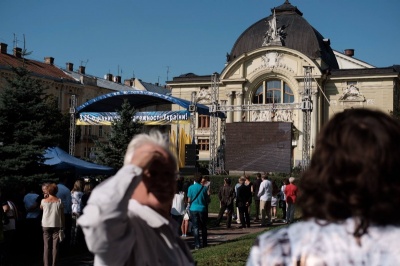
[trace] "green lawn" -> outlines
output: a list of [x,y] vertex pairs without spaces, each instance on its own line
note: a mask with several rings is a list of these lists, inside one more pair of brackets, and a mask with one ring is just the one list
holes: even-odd
[[275,230],[282,227],[274,227],[273,229],[267,228],[263,232],[251,234],[229,241],[225,243],[213,246],[198,250],[193,252],[193,256],[198,266],[208,265],[219,266],[228,265],[241,266],[245,265],[250,252],[250,250],[257,236],[269,230]]

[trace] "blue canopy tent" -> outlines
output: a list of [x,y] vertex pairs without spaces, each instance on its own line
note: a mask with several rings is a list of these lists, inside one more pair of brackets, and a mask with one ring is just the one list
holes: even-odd
[[63,150],[57,147],[49,148],[45,151],[44,157],[45,159],[44,164],[52,167],[56,170],[69,170],[74,172],[79,175],[111,175],[115,173],[114,168],[109,167],[96,164],[79,159],[69,154]]
[[[114,112],[118,109],[120,109],[125,99],[129,101],[130,105],[138,109],[154,105],[165,104],[170,103],[179,105],[184,108],[188,110],[191,102],[186,100],[177,98],[172,96],[147,91],[137,90],[129,90],[127,91],[120,91],[114,92],[99,96],[88,101],[76,108],[77,113],[84,112]],[[205,105],[196,103],[196,110],[199,114],[206,115],[210,115],[209,107]],[[221,112],[217,112],[217,116],[221,118],[226,116]]]

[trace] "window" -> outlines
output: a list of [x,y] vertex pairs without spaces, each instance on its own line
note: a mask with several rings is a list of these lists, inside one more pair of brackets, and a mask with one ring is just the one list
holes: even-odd
[[262,104],[263,102],[263,86],[261,85],[256,91],[254,96],[253,99],[253,103],[256,104]]
[[209,139],[198,139],[199,150],[202,151],[209,151]]
[[294,95],[292,91],[289,86],[285,83],[284,86],[284,103],[293,103],[294,101]]
[[84,134],[85,136],[92,135],[92,126],[84,126]]
[[84,147],[84,155],[83,153],[84,158],[88,158],[89,156],[89,152],[90,148],[88,147]]
[[267,88],[266,103],[281,103],[281,82],[279,81],[268,81],[267,84]]
[[253,104],[260,104],[265,103],[269,104],[274,103],[294,103],[294,94],[290,87],[284,82],[280,80],[269,80],[267,81],[263,81],[261,85],[255,90],[252,101]]
[[199,115],[198,118],[198,128],[209,128],[210,126],[210,117],[206,115]]

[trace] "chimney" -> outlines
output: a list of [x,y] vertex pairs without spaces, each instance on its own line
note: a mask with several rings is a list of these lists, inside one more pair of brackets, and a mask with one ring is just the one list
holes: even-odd
[[3,54],[7,54],[7,47],[8,45],[4,43],[0,43],[0,53]]
[[54,65],[54,58],[52,57],[45,57],[44,60],[45,63],[50,65]]
[[113,75],[109,73],[107,75],[106,73],[105,79],[109,81],[113,81]]
[[350,57],[353,57],[354,55],[354,49],[346,49],[344,50],[345,54],[346,55]]
[[79,71],[77,71],[81,74],[85,74],[85,66],[79,66]]
[[22,56],[22,48],[16,47],[13,49],[14,56],[18,58],[21,58]]
[[66,70],[69,71],[73,71],[73,63],[67,62],[66,65]]
[[121,83],[121,76],[115,76],[114,78],[114,82],[119,83]]
[[125,79],[124,81],[124,85],[128,86],[132,86],[133,84],[133,80],[131,79]]

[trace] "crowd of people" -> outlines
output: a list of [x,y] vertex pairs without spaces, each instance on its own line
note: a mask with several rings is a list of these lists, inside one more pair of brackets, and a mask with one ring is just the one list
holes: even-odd
[[[400,198],[396,197],[400,189],[400,123],[382,112],[362,109],[351,109],[335,115],[322,130],[317,140],[315,149],[309,168],[303,173],[299,184],[294,177],[284,179],[281,186],[269,178],[268,173],[257,173],[254,181],[243,175],[233,187],[231,178],[226,178],[218,193],[220,208],[215,225],[219,225],[226,215],[226,227],[231,228],[234,218],[240,224],[239,228],[250,228],[252,203],[255,207],[254,222],[260,222],[259,226],[270,226],[276,220],[289,225],[276,230],[269,230],[258,237],[250,252],[247,262],[247,266],[264,265],[400,265],[400,247],[395,244],[400,235],[400,214],[394,210],[400,203]],[[2,194],[2,236],[5,240],[1,246],[2,263],[8,263],[16,255],[19,224],[24,220],[24,230],[43,238],[43,265],[56,265],[61,235],[65,232],[66,237],[60,244],[74,245],[82,240],[95,257],[93,265],[196,265],[191,252],[184,240],[190,230],[194,238],[194,249],[207,248],[207,228],[211,186],[207,177],[196,174],[193,180],[185,180],[178,173],[177,162],[166,140],[160,132],[152,131],[148,134],[140,134],[134,137],[128,147],[124,160],[124,166],[112,177],[93,188],[92,184],[77,180],[70,191],[62,178],[59,184],[48,183],[42,184],[42,194],[32,189],[22,197],[22,203]],[[300,207],[301,221],[295,223],[295,211]],[[278,218],[278,208],[282,209],[282,218]],[[32,248],[36,247],[38,242],[31,242]]]
[[[85,243],[82,232],[75,225],[76,218],[80,215],[94,186],[94,182],[86,182],[82,179],[77,179],[71,191],[66,181],[72,179],[63,175],[58,184],[51,182],[45,182],[41,185],[24,187],[15,191],[10,190],[0,194],[2,209],[0,212],[2,217],[0,240],[0,265],[22,265],[26,263],[42,259],[45,266],[50,265],[55,265],[61,252],[67,253],[72,247],[85,249]],[[24,250],[24,256],[21,256],[20,250]]]

